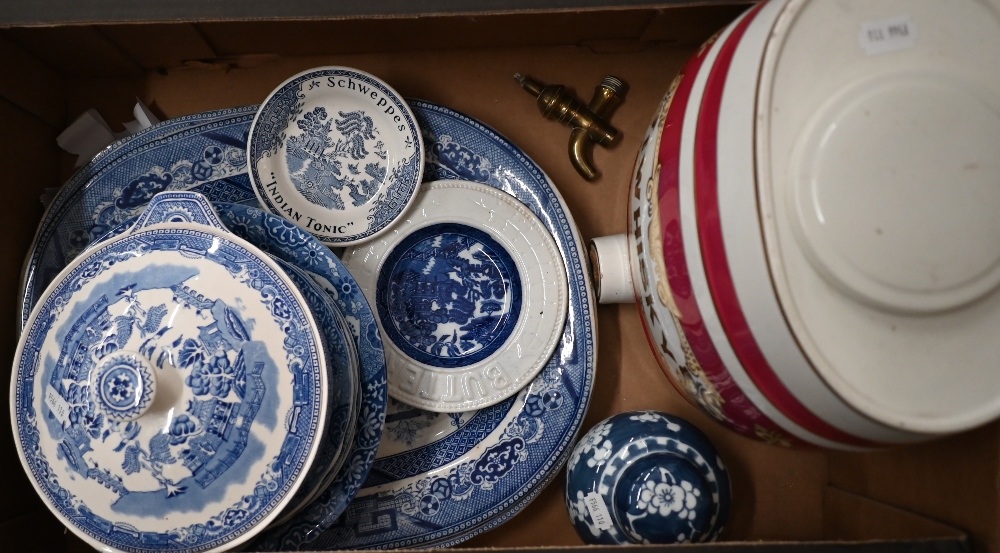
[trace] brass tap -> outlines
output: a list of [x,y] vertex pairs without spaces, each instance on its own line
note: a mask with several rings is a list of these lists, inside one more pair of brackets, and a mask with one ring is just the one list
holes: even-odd
[[617,140],[619,135],[617,130],[607,122],[613,110],[623,101],[627,86],[624,82],[613,76],[608,76],[597,86],[589,106],[585,106],[561,85],[545,85],[520,74],[515,74],[514,78],[524,90],[535,96],[538,108],[547,119],[558,121],[572,128],[569,146],[570,161],[579,174],[588,181],[594,180],[599,174],[590,159],[588,146],[593,143],[606,147],[612,146]]

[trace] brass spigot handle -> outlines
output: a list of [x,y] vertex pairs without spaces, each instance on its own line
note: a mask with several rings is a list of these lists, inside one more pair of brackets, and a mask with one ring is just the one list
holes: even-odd
[[618,137],[618,131],[605,120],[623,99],[627,87],[621,80],[611,76],[606,77],[596,89],[589,106],[585,105],[571,94],[561,85],[544,85],[528,77],[516,73],[515,78],[524,90],[536,97],[536,104],[545,118],[562,123],[572,128],[569,150],[570,159],[577,171],[587,180],[592,180],[599,175],[589,159],[588,150],[589,144],[596,143],[606,147],[614,144]]

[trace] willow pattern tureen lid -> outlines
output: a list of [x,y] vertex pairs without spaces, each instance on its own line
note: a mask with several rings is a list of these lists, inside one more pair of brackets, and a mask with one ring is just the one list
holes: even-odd
[[286,80],[261,105],[251,126],[248,145],[249,173],[257,198],[266,209],[303,227],[328,245],[345,246],[370,239],[384,230],[407,209],[415,195],[423,173],[423,141],[415,119],[405,100],[388,85],[373,75],[347,67],[322,67],[303,72]]
[[315,324],[298,291],[276,264],[246,242],[225,230],[205,198],[195,193],[180,192],[157,195],[131,231],[90,250],[68,266],[44,294],[21,337],[15,358],[10,405],[19,456],[35,487],[50,508],[68,527],[94,546],[125,551],[201,551],[233,548],[265,528],[292,497],[315,455],[327,409],[325,365]]

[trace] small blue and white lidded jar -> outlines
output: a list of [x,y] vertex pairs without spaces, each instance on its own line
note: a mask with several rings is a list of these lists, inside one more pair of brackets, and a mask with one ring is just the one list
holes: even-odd
[[663,544],[712,541],[720,534],[727,520],[731,499],[731,489],[728,473],[715,448],[703,433],[690,423],[678,417],[654,411],[636,411],[617,414],[596,425],[577,444],[567,465],[566,505],[575,528],[584,542],[591,544]]

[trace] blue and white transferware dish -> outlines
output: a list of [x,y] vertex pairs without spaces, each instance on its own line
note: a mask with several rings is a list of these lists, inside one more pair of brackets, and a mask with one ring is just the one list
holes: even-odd
[[585,542],[592,544],[663,544],[712,541],[721,532],[728,516],[731,494],[728,472],[708,438],[693,425],[678,417],[654,411],[638,411],[617,414],[596,425],[578,443],[567,466],[566,503],[576,531]]
[[346,246],[370,239],[383,231],[409,207],[423,174],[423,144],[417,124],[408,105],[389,85],[370,74],[346,67],[320,67],[303,72],[288,79],[272,92],[260,107],[251,127],[248,148],[250,178],[259,201],[266,209],[307,229],[325,243],[337,246]]
[[[300,507],[281,517],[268,527],[275,528],[289,522],[293,522],[301,509],[311,505],[339,479],[344,479],[347,472],[356,469],[348,465],[347,460],[355,455],[353,444],[349,443],[342,451],[342,455],[335,462],[335,467],[326,474],[325,478],[314,486],[310,495],[305,499]],[[351,414],[350,438],[355,438],[360,430],[358,422],[365,392],[358,388],[355,393]],[[334,313],[342,332],[345,336],[352,336],[351,331],[339,309],[333,309]],[[356,373],[360,371],[359,360],[352,340],[348,340],[349,350],[348,354],[353,359],[352,363]],[[332,304],[333,300],[326,292],[321,292]],[[376,397],[376,401],[382,400],[384,394]],[[369,460],[365,470],[371,466],[371,460]],[[315,278],[309,279],[315,283]]]
[[[585,415],[592,389],[597,350],[593,293],[582,260],[585,251],[572,217],[551,181],[533,161],[494,130],[473,119],[445,107],[424,101],[410,101],[427,144],[425,180],[464,179],[485,183],[515,196],[540,218],[555,240],[568,270],[569,306],[563,338],[543,372],[556,395],[548,395],[537,377],[530,394],[523,389],[519,397],[464,417],[466,423],[475,416],[474,424],[450,429],[450,418],[416,410],[406,410],[387,425],[384,453],[371,465],[381,439],[382,419],[385,415],[385,368],[379,331],[368,303],[352,278],[336,257],[297,238],[298,227],[259,224],[263,212],[244,206],[230,206],[233,212],[216,203],[220,216],[233,231],[273,254],[280,250],[297,266],[310,267],[328,293],[338,295],[337,303],[348,318],[360,349],[364,400],[351,456],[335,482],[314,502],[282,527],[267,531],[253,548],[270,551],[281,548],[360,548],[455,544],[499,525],[515,515],[539,493],[564,464]],[[448,473],[468,463],[474,446],[459,445],[455,456],[455,444],[484,442],[483,450],[520,419],[544,423],[543,437],[525,442],[530,455],[499,476],[456,495],[437,493],[438,507],[416,510],[412,483],[430,483],[432,473]],[[78,196],[89,201],[114,202],[117,189],[104,180],[101,188],[89,188]],[[219,127],[220,131],[240,137],[249,128],[249,122],[233,121]],[[556,408],[539,410],[538,395],[559,399]],[[443,422],[441,433],[428,432],[427,417]],[[67,220],[60,227],[69,232],[88,227]],[[201,137],[179,138],[165,151]],[[348,515],[340,516],[356,493],[359,497]],[[44,265],[58,272],[66,263]],[[40,287],[30,299],[29,307],[40,294]],[[146,149],[132,153],[142,159]],[[32,263],[39,264],[38,255],[31,255]],[[214,199],[212,188],[203,191]],[[392,498],[405,502],[397,507]]]
[[291,519],[294,514],[313,500],[324,489],[323,484],[332,479],[343,463],[350,448],[348,437],[353,436],[357,412],[358,383],[357,366],[350,363],[356,362],[356,355],[352,356],[349,350],[354,349],[353,340],[349,342],[346,334],[340,325],[336,309],[327,295],[304,271],[279,258],[273,258],[298,288],[313,315],[320,333],[321,342],[327,358],[328,402],[326,429],[312,469],[306,474],[300,487],[282,514],[272,525],[277,525]]
[[167,190],[189,190],[202,193],[212,201],[257,203],[246,174],[246,139],[256,106],[195,114],[165,121],[114,143],[77,171],[59,190],[45,212],[25,261],[19,299],[19,331],[26,324],[31,311],[43,291],[59,272],[91,243],[121,223],[137,216],[156,193]]
[[237,204],[215,203],[215,207],[220,219],[232,232],[272,255],[288,262],[305,271],[334,302],[354,342],[360,373],[357,422],[345,460],[332,479],[321,484],[321,494],[285,523],[264,532],[249,547],[254,550],[271,551],[306,543],[330,526],[341,515],[358,492],[372,467],[381,440],[387,405],[385,358],[381,339],[373,312],[355,280],[335,255],[314,237],[294,224],[259,209]]
[[10,408],[19,456],[37,492],[62,522],[93,547],[126,551],[202,551],[230,549],[250,539],[279,514],[296,491],[316,455],[326,416],[326,368],[315,323],[301,296],[278,266],[248,243],[225,230],[202,195],[182,192],[157,195],[130,231],[95,247],[69,264],[44,293],[20,339],[14,362]]
[[[353,436],[361,395],[358,385],[359,362],[355,343],[349,326],[330,296],[311,278],[301,269],[277,256],[270,254],[292,280],[302,294],[320,329],[323,349],[326,353],[328,372],[328,402],[326,430],[312,467],[305,477],[302,484],[279,518],[269,524],[273,527],[291,519],[294,514],[314,499],[331,484],[351,449],[344,439]],[[88,246],[88,250],[96,247],[114,237],[125,233],[137,221],[137,217],[122,223]],[[217,210],[221,209],[220,219],[224,219],[230,204],[219,203],[214,206]],[[279,218],[254,210],[264,217],[272,217],[283,227],[290,224]],[[303,239],[310,241],[316,240],[302,231]],[[267,243],[260,243],[266,249],[270,248]]]
[[[286,261],[310,276],[337,308],[334,313],[346,336],[353,338],[347,350],[359,372],[360,382],[355,400],[356,426],[344,461],[339,470],[331,472],[319,486],[319,496],[311,501],[307,498],[305,508],[291,514],[291,519],[284,522],[277,520],[248,547],[253,550],[272,551],[308,542],[327,528],[339,517],[358,491],[372,466],[381,439],[386,409],[386,368],[381,340],[372,310],[353,277],[331,251],[310,234],[282,218],[246,205],[219,202],[212,204],[220,220],[234,233],[276,258]],[[109,231],[108,238],[124,233],[135,220],[130,220]]]
[[584,263],[586,254],[572,217],[551,181],[521,150],[482,123],[437,104],[410,100],[427,144],[426,180],[463,179],[481,182],[515,197],[539,218],[556,243],[568,276],[568,306],[566,322],[557,348],[539,375],[517,395],[491,407],[461,414],[439,414],[392,401],[377,459],[363,487],[345,513],[335,520],[304,521],[261,549],[367,549],[453,545],[505,522],[535,498],[565,463],[583,420],[591,395],[597,351],[594,298]]
[[542,370],[561,337],[566,316],[567,294],[565,267],[554,242],[540,220],[513,196],[490,186],[469,181],[447,180],[423,184],[410,214],[392,225],[389,233],[374,242],[345,251],[344,262],[376,309],[386,348],[390,396],[406,404],[433,412],[459,413],[494,405],[514,395]]
[[[309,274],[310,280],[332,307],[332,313],[340,333],[347,338],[345,342],[350,365],[353,369],[356,381],[360,380],[359,376],[361,371],[359,358],[351,329],[346,320],[334,303],[334,299],[319,286],[316,278]],[[342,455],[337,461],[337,470],[330,471],[327,476],[316,488],[313,494],[306,503],[310,503],[326,490],[338,475],[341,468],[351,452],[351,448],[347,447],[342,450]],[[363,391],[356,385],[352,400],[350,415],[349,437],[353,437],[357,427],[357,421],[362,401]]]

